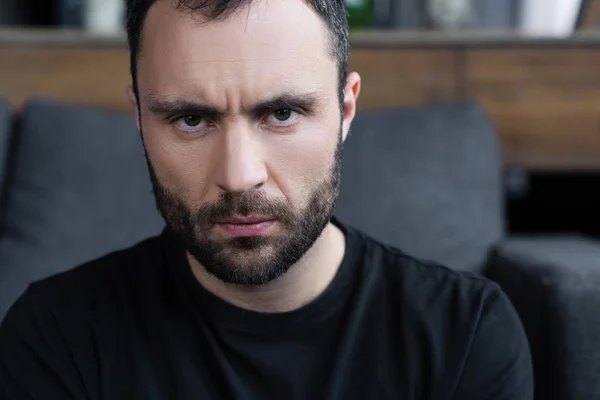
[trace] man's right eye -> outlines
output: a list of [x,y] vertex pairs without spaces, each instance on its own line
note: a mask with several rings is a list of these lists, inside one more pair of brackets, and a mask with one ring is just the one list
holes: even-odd
[[175,120],[175,123],[178,128],[186,132],[193,132],[204,129],[207,125],[207,121],[203,117],[194,115],[186,115],[188,116],[183,116]]

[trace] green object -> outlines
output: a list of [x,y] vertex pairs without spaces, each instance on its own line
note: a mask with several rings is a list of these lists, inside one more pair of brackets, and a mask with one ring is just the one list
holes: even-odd
[[351,30],[369,28],[374,25],[374,0],[345,0],[345,1],[349,15],[349,25]]

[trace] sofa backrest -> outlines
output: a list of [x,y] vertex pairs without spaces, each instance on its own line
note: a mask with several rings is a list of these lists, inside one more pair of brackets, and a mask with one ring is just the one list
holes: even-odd
[[129,246],[149,236],[159,234],[164,224],[156,210],[141,140],[132,114],[58,103],[53,101],[38,99],[27,103],[20,116],[20,131],[14,146],[16,153],[8,182],[6,209],[5,232],[0,241],[0,318],[31,281],[40,279],[75,266],[115,250]]
[[[67,269],[160,232],[164,224],[155,208],[141,141],[131,114],[37,99],[29,102],[20,115],[20,131],[14,144],[15,156],[8,182],[5,231],[0,241],[0,317],[30,282]],[[479,270],[489,248],[503,236],[500,147],[494,130],[481,108],[474,103],[466,102],[396,109],[359,112],[344,147],[341,191],[335,215],[341,220],[362,229],[384,242],[394,245],[415,256],[434,260],[457,269]]]
[[378,239],[417,257],[438,262],[458,270],[472,270],[480,272],[490,249],[504,234],[501,153],[497,135],[482,108],[474,102],[466,101],[403,108],[359,112],[352,126],[351,132],[345,143],[343,153],[342,180],[336,215],[341,220],[362,229]]
[[2,236],[3,230],[4,205],[5,195],[4,184],[5,186],[6,171],[8,167],[9,148],[12,138],[13,116],[13,109],[10,103],[6,99],[0,98],[0,237]]

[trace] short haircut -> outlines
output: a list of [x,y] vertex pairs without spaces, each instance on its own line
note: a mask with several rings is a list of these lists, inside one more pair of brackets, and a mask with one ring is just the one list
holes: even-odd
[[[348,14],[344,0],[304,0],[325,22],[330,34],[330,54],[337,61],[338,69],[338,95],[341,103],[343,99],[344,86],[348,71],[348,56],[349,48],[348,37],[349,33],[348,24]],[[136,97],[139,97],[137,81],[137,64],[141,47],[143,29],[145,20],[149,10],[156,0],[127,0],[127,32],[130,50],[130,64],[133,86]],[[190,12],[197,13],[209,21],[221,21],[232,15],[234,12],[250,5],[253,0],[177,0],[176,7],[183,12]]]

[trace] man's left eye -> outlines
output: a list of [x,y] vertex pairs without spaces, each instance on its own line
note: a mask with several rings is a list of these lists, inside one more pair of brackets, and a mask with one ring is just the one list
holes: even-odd
[[298,117],[298,113],[291,109],[279,109],[271,113],[269,117],[270,121],[275,124],[290,123],[294,121]]

